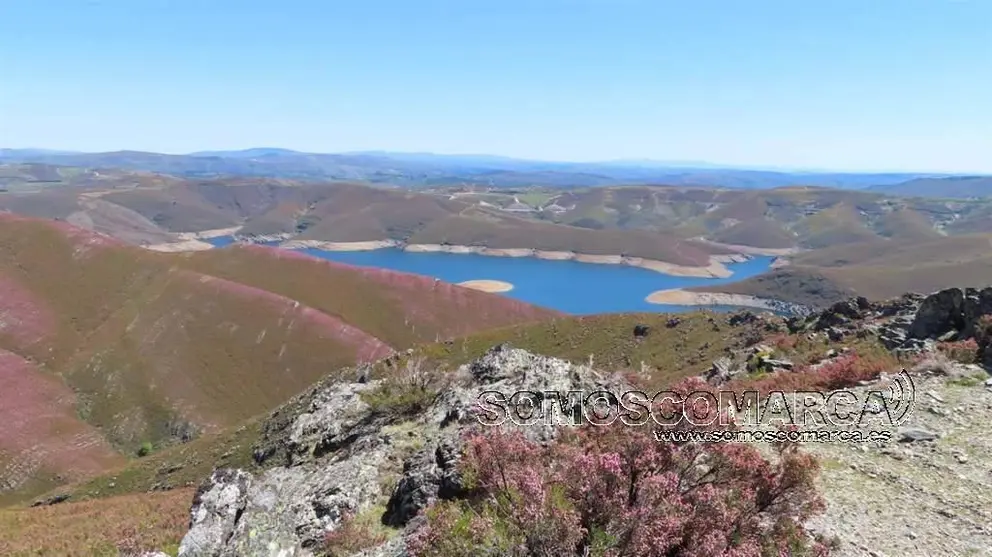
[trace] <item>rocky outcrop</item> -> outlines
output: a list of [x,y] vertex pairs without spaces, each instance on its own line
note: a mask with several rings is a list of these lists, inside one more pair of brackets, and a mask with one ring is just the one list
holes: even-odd
[[788,322],[789,330],[794,333],[808,331],[823,333],[833,342],[839,342],[850,335],[876,335],[888,349],[900,352],[918,353],[931,349],[934,342],[959,340],[983,336],[981,317],[992,314],[992,287],[981,288],[952,288],[939,291],[926,296],[913,293],[882,302],[872,302],[860,297],[839,302],[822,311],[803,318],[791,318]]
[[[382,389],[384,379],[370,380],[368,370],[355,371],[356,382],[338,383],[329,378],[269,415],[253,453],[262,471],[217,470],[197,492],[191,513],[190,528],[179,550],[182,557],[314,556],[320,554],[327,533],[337,531],[349,516],[368,512],[393,533],[391,538],[358,554],[362,557],[398,557],[404,554],[404,537],[419,526],[425,509],[435,500],[458,498],[464,490],[458,467],[464,434],[479,427],[478,400],[486,391],[534,393],[540,404],[543,392],[616,391],[626,387],[622,380],[583,366],[501,345],[450,375],[452,382],[415,413],[391,412],[370,396]],[[930,550],[970,550],[971,544],[952,540],[946,532],[966,532],[982,544],[992,538],[986,506],[992,499],[970,455],[990,456],[988,443],[980,442],[960,453],[948,448],[964,423],[978,432],[980,423],[962,414],[976,412],[985,418],[992,407],[982,368],[928,360],[910,371],[922,380],[917,396],[921,404],[910,422],[887,442],[876,444],[813,444],[812,451],[840,463],[857,462],[857,467],[826,470],[828,514],[815,525],[823,534],[840,538],[852,552],[885,548],[885,532],[906,530],[905,537],[893,545],[901,551]],[[893,351],[926,352],[938,341],[963,339],[978,334],[983,348],[992,353],[982,316],[992,314],[992,288],[944,290],[927,296],[913,294],[880,303],[856,297],[804,318],[788,319],[788,329],[795,333],[843,339],[853,335],[875,335]],[[754,371],[775,372],[799,368],[759,341],[744,344],[716,361],[704,377],[715,385]],[[857,487],[865,480],[883,485],[890,503],[902,512],[918,493],[928,497],[927,515],[900,514],[905,527],[894,523],[851,537],[858,523],[881,516]],[[551,441],[560,429],[552,423],[541,421],[524,426],[506,420],[502,426],[520,428],[532,441]],[[784,321],[744,312],[730,318],[770,333]],[[957,481],[947,474],[971,461],[967,479],[945,494],[941,482]],[[966,384],[980,392],[980,405],[960,398],[958,389]],[[565,416],[576,413],[579,400],[558,401]],[[633,332],[640,342],[649,342],[653,332],[643,326]],[[840,348],[825,350],[827,361],[846,351]]]
[[213,548],[221,547],[231,539],[239,525],[245,524],[241,521],[247,502],[247,494],[253,476],[240,470],[222,469],[214,471],[208,483],[199,488],[194,498],[190,524],[190,531],[183,539],[180,548],[180,555],[208,555]]
[[[340,526],[345,516],[382,506],[381,523],[401,530],[434,500],[456,497],[462,490],[457,470],[463,433],[480,425],[473,411],[482,392],[494,390],[504,393],[582,390],[586,392],[621,388],[620,380],[599,374],[591,368],[501,345],[454,373],[453,383],[424,411],[406,419],[373,409],[363,396],[377,388],[382,380],[359,383],[325,383],[316,386],[273,413],[264,425],[262,436],[255,448],[255,461],[272,467],[256,475],[240,470],[217,470],[199,490],[191,512],[190,530],[182,541],[180,557],[312,556],[319,553],[324,536]],[[558,429],[551,424],[520,426],[530,439],[553,440]],[[402,555],[403,543],[392,540],[366,555]],[[577,408],[566,405],[566,413]]]
[[965,288],[954,288],[943,290],[925,298],[921,303],[909,330],[910,336],[914,338],[932,338],[951,337],[946,340],[974,337],[978,328],[978,321],[981,316],[992,314],[992,286],[983,289]]

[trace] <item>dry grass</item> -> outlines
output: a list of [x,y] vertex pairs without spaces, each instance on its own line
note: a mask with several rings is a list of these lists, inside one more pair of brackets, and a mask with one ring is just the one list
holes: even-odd
[[175,551],[188,526],[189,512],[193,491],[188,489],[163,492],[128,495],[99,500],[71,502],[33,508],[0,510],[0,555],[7,557],[36,557],[41,556],[64,557],[117,557],[120,547],[128,546],[142,550],[162,550]]
[[[597,369],[641,371],[647,388],[665,387],[684,377],[703,373],[727,348],[740,346],[748,326],[731,326],[727,324],[727,315],[703,311],[677,315],[663,314],[617,314],[560,318],[544,322],[486,331],[449,342],[427,345],[415,350],[413,358],[422,357],[429,363],[448,366],[449,370],[478,357],[494,345],[506,342],[516,347],[585,364],[591,360]],[[642,339],[635,338],[632,331],[637,324],[647,325],[652,330]],[[376,372],[387,375],[395,371],[384,367]],[[668,325],[671,318],[677,318],[678,324],[670,329]]]

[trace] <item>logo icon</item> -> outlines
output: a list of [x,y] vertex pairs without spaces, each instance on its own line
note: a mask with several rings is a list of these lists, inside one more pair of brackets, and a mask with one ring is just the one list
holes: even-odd
[[892,425],[898,425],[906,421],[911,415],[915,405],[916,389],[915,384],[910,374],[904,369],[894,377],[889,380],[888,391],[888,398],[889,404],[887,404]]

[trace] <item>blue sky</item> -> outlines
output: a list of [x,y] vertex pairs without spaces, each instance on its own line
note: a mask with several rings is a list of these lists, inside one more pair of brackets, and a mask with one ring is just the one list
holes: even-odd
[[179,153],[200,150],[272,146],[319,152],[378,150],[484,153],[542,159],[583,161],[634,158],[839,169],[992,172],[992,2],[939,0],[279,0],[0,0],[0,145],[96,151],[126,149]]

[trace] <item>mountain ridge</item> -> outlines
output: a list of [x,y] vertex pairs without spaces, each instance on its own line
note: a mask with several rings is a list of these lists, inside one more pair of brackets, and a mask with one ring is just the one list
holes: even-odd
[[168,154],[134,151],[120,151],[101,153],[71,153],[9,149],[0,151],[0,162],[28,162],[90,167],[115,167],[168,173],[183,176],[218,176],[223,175],[266,176],[308,179],[358,179],[399,184],[412,187],[469,182],[505,187],[524,185],[542,185],[560,187],[616,185],[634,182],[663,182],[746,188],[760,188],[800,184],[857,188],[902,182],[915,178],[935,176],[933,172],[879,173],[786,171],[751,168],[705,163],[697,167],[681,163],[650,162],[626,163],[619,161],[587,162],[534,161],[491,155],[441,155],[430,153],[396,153],[377,151],[342,153],[308,153],[272,147],[227,151],[202,151],[191,154]]

